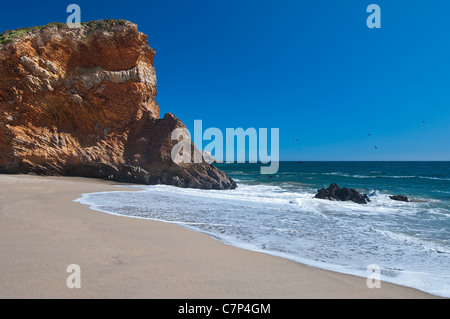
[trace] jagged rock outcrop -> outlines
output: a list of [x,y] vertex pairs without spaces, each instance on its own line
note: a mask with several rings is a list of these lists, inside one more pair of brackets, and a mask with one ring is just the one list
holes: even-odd
[[367,204],[370,200],[367,195],[363,195],[353,189],[344,188],[340,188],[336,183],[332,183],[328,188],[323,188],[318,190],[318,192],[315,196],[315,198],[342,201],[352,201],[359,204]]
[[236,188],[235,182],[215,167],[206,163],[192,164],[175,164],[171,158],[171,149],[178,142],[170,140],[173,129],[185,127],[183,123],[172,114],[166,114],[161,120],[157,101],[156,77],[153,62],[155,51],[149,47],[147,36],[139,32],[135,24],[122,20],[101,20],[82,24],[81,28],[69,28],[63,24],[54,23],[46,26],[5,32],[0,35],[0,173],[32,173],[48,175],[69,175],[110,179],[118,181],[148,184],[168,184],[182,187],[224,189]]
[[409,200],[406,196],[400,195],[397,195],[393,196],[389,196],[390,199],[397,201],[409,202]]

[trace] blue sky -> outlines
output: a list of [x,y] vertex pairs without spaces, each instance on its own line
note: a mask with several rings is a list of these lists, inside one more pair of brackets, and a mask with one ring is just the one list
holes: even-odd
[[[140,31],[149,35],[150,46],[157,51],[155,64],[158,80],[158,100],[162,115],[167,112],[175,113],[193,132],[194,119],[203,119],[203,127],[232,128],[280,128],[280,156],[282,160],[450,160],[450,1],[362,0],[311,0],[307,1],[295,0],[270,1],[260,0],[200,0],[182,1],[178,0],[130,1],[25,1],[3,3],[0,13],[0,29],[4,30],[67,21],[66,6],[72,3],[80,5],[82,22],[105,18],[122,18],[137,23]],[[382,29],[368,29],[366,7],[373,2],[381,7]]]

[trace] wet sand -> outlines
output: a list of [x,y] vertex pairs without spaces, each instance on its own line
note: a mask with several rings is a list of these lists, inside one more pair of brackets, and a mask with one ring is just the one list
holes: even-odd
[[[92,210],[87,206],[73,202],[84,193],[125,190],[108,181],[71,177],[42,177],[27,175],[0,175],[0,298],[167,298],[171,299],[198,298],[264,298],[277,299],[318,298],[361,298],[436,298],[432,295],[413,289],[383,282],[380,289],[369,289],[364,278],[327,271],[258,252],[249,251],[227,245],[208,236],[168,223],[110,215]],[[69,289],[66,282],[69,275],[66,268],[73,263],[79,265],[81,289]]]

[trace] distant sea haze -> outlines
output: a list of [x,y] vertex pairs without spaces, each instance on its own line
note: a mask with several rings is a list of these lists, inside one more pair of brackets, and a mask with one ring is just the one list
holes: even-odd
[[[140,192],[121,192],[85,194],[78,201],[103,212],[170,222],[202,232],[226,243],[247,249],[264,252],[325,269],[367,277],[367,267],[374,264],[380,266],[382,280],[416,288],[440,296],[450,297],[450,208],[450,162],[280,162],[279,172],[273,175],[261,175],[259,164],[215,164],[238,183],[238,189],[225,191],[182,189],[164,185],[152,186],[135,186],[144,189]],[[369,196],[371,201],[366,205],[317,199],[313,198],[319,188],[327,187],[332,183],[355,189]],[[412,202],[401,202],[390,199],[393,194],[407,196]]]

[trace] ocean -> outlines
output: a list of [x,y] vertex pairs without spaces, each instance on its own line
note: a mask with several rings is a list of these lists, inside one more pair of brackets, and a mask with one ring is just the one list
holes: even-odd
[[[419,289],[439,296],[450,297],[450,162],[280,162],[279,173],[269,176],[260,174],[260,164],[215,164],[237,182],[239,188],[228,191],[184,189],[164,185],[150,186],[133,185],[143,190],[139,192],[128,192],[124,191],[84,194],[76,201],[88,205],[93,209],[112,214],[151,219],[173,223],[207,234],[227,244],[255,251],[263,252],[324,269],[365,277],[369,276],[368,265],[378,265],[381,270],[381,280]],[[327,187],[332,183],[336,183],[341,187],[353,188],[368,195],[371,201],[366,205],[317,199],[313,198],[319,188]],[[391,200],[389,195],[406,195],[412,202],[402,202]]]

